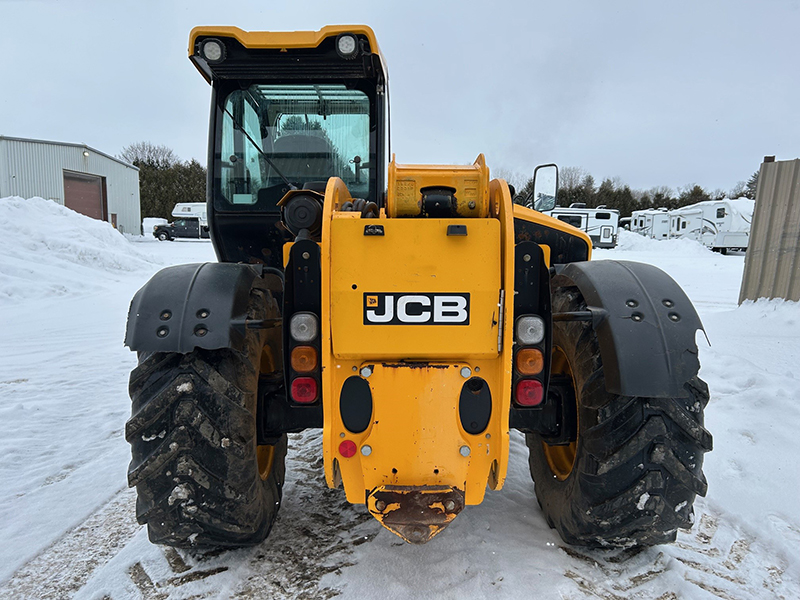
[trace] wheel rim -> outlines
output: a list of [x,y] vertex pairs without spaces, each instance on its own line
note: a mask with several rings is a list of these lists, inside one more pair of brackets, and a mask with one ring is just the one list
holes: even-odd
[[257,458],[259,475],[262,480],[266,480],[271,472],[274,455],[274,446],[266,445],[259,445],[257,448]]
[[[570,474],[574,466],[577,453],[577,442],[572,442],[567,445],[552,445],[542,442],[543,451],[548,465],[554,476],[560,481],[564,481]],[[551,373],[555,375],[561,375],[568,376],[573,383],[573,389],[575,389],[574,380],[568,361],[565,354],[562,349],[558,347],[553,347]],[[577,403],[577,389],[575,395]],[[580,430],[576,426],[576,431]]]

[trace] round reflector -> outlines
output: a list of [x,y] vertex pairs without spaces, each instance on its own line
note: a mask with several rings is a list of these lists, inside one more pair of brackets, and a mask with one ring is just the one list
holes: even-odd
[[543,341],[545,334],[545,325],[543,320],[538,316],[526,316],[518,319],[516,325],[516,341],[522,345],[536,345]]
[[519,405],[532,407],[540,405],[543,399],[543,388],[542,383],[537,380],[531,379],[526,379],[518,382],[516,387],[515,400]]
[[345,440],[340,443],[339,448],[339,453],[345,458],[349,458],[355,455],[357,450],[356,444],[350,440]]
[[290,333],[293,339],[299,342],[305,343],[313,341],[318,336],[318,321],[316,315],[309,313],[298,313],[292,316],[290,323]]
[[543,356],[540,350],[533,348],[524,348],[516,353],[516,367],[519,372],[524,375],[537,375],[543,370],[544,364]]
[[315,379],[310,377],[298,377],[291,382],[291,395],[293,400],[298,403],[305,404],[313,403],[317,398],[317,383]]
[[317,352],[315,348],[310,346],[298,346],[291,350],[291,366],[293,370],[299,373],[308,373],[317,368]]

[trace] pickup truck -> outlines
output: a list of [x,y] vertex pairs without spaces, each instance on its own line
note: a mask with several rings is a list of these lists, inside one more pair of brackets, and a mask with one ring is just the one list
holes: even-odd
[[200,225],[200,219],[196,217],[182,217],[169,224],[155,226],[153,232],[154,237],[161,241],[173,240],[177,238],[209,238],[208,225]]

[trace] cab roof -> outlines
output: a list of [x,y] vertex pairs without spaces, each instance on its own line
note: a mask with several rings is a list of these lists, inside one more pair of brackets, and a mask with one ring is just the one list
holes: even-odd
[[[191,58],[195,53],[196,43],[199,37],[223,37],[232,38],[239,42],[243,47],[250,49],[275,49],[284,50],[302,48],[316,48],[326,39],[344,33],[360,34],[367,37],[371,52],[379,57],[384,73],[386,73],[386,63],[378,45],[376,36],[371,28],[365,25],[332,25],[324,27],[318,31],[291,31],[279,32],[257,31],[245,31],[237,27],[229,26],[199,26],[192,29],[189,40],[188,54]],[[195,65],[206,80],[210,83],[208,75],[195,62]]]

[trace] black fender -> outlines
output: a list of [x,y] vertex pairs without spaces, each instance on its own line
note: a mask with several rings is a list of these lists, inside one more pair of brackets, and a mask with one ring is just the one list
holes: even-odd
[[576,286],[581,293],[591,314],[591,320],[598,338],[607,391],[620,395],[650,397],[686,397],[689,393],[684,386],[699,370],[698,352],[695,337],[698,329],[703,330],[700,318],[686,294],[670,276],[652,265],[627,261],[604,260],[556,265],[556,274],[551,283],[553,289],[564,286]]
[[202,263],[173,266],[160,270],[135,294],[129,310],[125,340],[125,345],[132,350],[142,352],[167,352],[188,353],[197,348],[212,349],[229,348],[242,351],[247,327],[264,328],[274,324],[246,322],[250,291],[255,284],[270,289],[260,281],[263,269],[260,265],[249,265],[229,263]]

